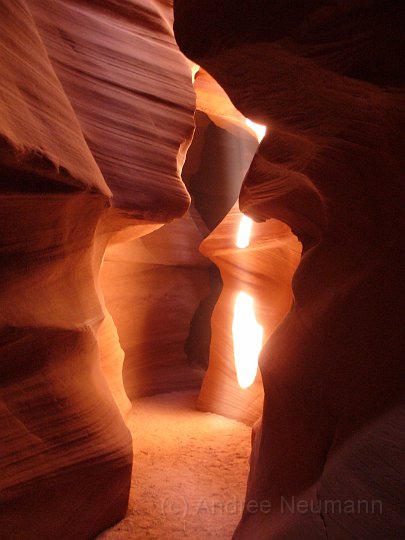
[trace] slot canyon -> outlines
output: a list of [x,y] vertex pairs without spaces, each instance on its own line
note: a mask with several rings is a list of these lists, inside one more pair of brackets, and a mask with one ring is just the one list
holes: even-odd
[[405,446],[403,287],[405,125],[404,54],[405,3],[400,0],[0,0],[0,540],[125,540],[129,539],[190,540],[404,540]]

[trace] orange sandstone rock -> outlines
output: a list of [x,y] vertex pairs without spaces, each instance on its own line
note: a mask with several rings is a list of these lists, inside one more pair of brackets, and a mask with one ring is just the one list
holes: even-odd
[[[405,118],[404,73],[400,60],[403,49],[402,30],[405,9],[397,2],[348,2],[334,5],[321,1],[283,3],[258,0],[248,3],[175,1],[175,36],[185,54],[205,69],[219,82],[242,114],[270,128],[253,161],[241,190],[240,209],[261,222],[275,217],[289,225],[303,245],[303,256],[293,279],[294,306],[263,348],[260,363],[265,393],[262,425],[255,437],[244,516],[234,536],[238,539],[294,539],[401,538],[405,532],[400,519],[404,473],[398,451],[405,439],[399,418],[403,418],[404,344],[400,321],[402,306],[403,197],[404,141],[402,126]],[[371,511],[372,501],[380,501],[384,511]],[[325,501],[335,501],[334,510],[326,511]],[[343,511],[345,501],[354,502],[351,510]],[[358,508],[361,500],[367,501],[367,509]]]
[[125,515],[132,468],[132,439],[122,416],[129,407],[121,379],[123,355],[111,317],[106,316],[98,274],[107,244],[139,236],[184,213],[190,199],[178,176],[193,129],[194,96],[187,65],[176,47],[165,11],[152,1],[145,4],[121,3],[122,11],[115,3],[53,2],[5,0],[0,7],[0,281],[0,538],[34,539],[90,539]]
[[[201,245],[201,251],[219,267],[224,285],[212,317],[212,335],[209,367],[199,396],[198,405],[202,410],[211,411],[252,424],[261,416],[263,405],[263,384],[259,370],[252,386],[244,389],[240,387],[237,381],[234,358],[235,353],[232,334],[232,326],[237,295],[242,292],[252,297],[257,321],[264,328],[264,343],[268,339],[288,311],[292,302],[291,287],[291,279],[300,257],[300,244],[285,224],[274,220],[263,223],[254,223],[249,246],[241,249],[236,246],[236,239],[242,215],[235,206],[222,222]],[[253,358],[246,357],[246,362],[252,362]]]
[[50,11],[46,0],[31,0],[29,4],[56,73],[76,113],[90,149],[113,193],[112,206],[136,218],[151,220],[162,223],[184,214],[189,204],[189,197],[180,177],[181,169],[194,127],[192,116],[195,108],[195,97],[191,84],[190,68],[176,46],[172,29],[166,19],[168,10],[152,1],[120,2],[67,2],[55,0]]

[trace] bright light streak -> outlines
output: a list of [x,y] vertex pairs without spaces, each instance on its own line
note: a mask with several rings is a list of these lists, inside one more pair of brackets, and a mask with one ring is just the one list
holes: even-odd
[[252,129],[256,134],[257,138],[260,144],[266,133],[266,126],[255,123],[250,120],[246,118],[245,121],[246,125]]
[[253,305],[253,298],[246,293],[240,292],[237,297],[235,304],[232,329],[233,337],[235,366],[237,374],[237,379],[241,388],[245,389],[252,385],[256,376],[258,365],[258,358],[262,347],[263,337],[263,327],[257,323]]
[[252,225],[252,221],[248,216],[243,215],[240,223],[237,238],[236,244],[238,248],[244,248],[249,246],[250,240],[250,236]]
[[[263,335],[263,327],[257,323],[253,305],[253,298],[244,292],[240,292],[236,299],[234,310],[232,329],[233,337],[234,359],[238,382],[241,388],[245,389],[252,385],[256,376],[258,365],[258,357],[262,347]],[[243,215],[240,222],[236,244],[238,248],[244,248],[249,246],[252,226],[252,220],[248,217]]]
[[193,84],[195,81],[196,76],[200,69],[200,66],[197,64],[193,63],[193,65],[191,67],[192,79]]

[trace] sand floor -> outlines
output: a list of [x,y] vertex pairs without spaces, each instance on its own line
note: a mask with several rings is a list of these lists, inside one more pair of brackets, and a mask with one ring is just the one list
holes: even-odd
[[240,517],[245,493],[250,451],[250,428],[243,424],[214,414],[197,411],[194,407],[196,392],[178,392],[140,399],[135,402],[129,423],[134,443],[134,467],[128,513],[120,523],[98,536],[98,540],[145,539],[174,540],[190,539],[195,540],[216,539],[225,540],[230,539]]

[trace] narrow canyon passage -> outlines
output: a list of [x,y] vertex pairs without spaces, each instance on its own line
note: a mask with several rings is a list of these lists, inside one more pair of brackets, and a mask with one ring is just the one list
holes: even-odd
[[134,463],[128,512],[125,518],[114,527],[98,536],[98,540],[150,539],[178,540],[182,538],[205,540],[209,538],[230,539],[241,516],[247,480],[251,429],[247,425],[215,414],[202,412],[195,409],[197,391],[189,391],[164,394],[135,400],[128,424],[133,435]]
[[0,0],[0,540],[183,540],[405,540],[405,429],[404,250],[405,91],[404,52],[405,3],[398,0],[299,1],[287,2],[213,0]]

